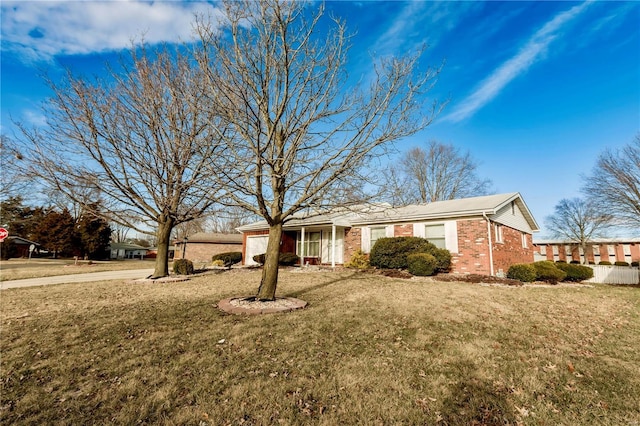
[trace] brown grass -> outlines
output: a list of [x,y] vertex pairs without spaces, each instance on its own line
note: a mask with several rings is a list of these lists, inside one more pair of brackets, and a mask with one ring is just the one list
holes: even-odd
[[79,261],[59,259],[58,260],[48,259],[33,259],[29,260],[21,259],[10,259],[10,260],[0,261],[0,281],[4,281],[52,276],[108,271],[138,269],[152,269],[156,260],[124,260],[102,261]]
[[255,293],[259,271],[232,271],[171,284],[137,284],[106,282],[2,290],[2,346],[0,424],[182,424],[213,425],[236,424],[406,424],[477,425],[530,424],[563,425],[640,423],[640,292],[635,288],[598,286],[552,287],[501,287],[417,279],[405,280],[352,272],[282,273],[278,294],[301,298],[311,303],[306,310],[262,316],[233,316],[220,313],[215,304],[222,298]]

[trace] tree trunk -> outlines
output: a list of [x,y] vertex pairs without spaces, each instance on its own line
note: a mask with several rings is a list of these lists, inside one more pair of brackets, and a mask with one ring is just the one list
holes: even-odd
[[169,256],[170,236],[173,229],[173,220],[169,219],[162,221],[158,221],[157,240],[157,255],[155,264],[155,268],[153,273],[152,278],[159,278],[169,276],[169,270],[168,266]]
[[275,300],[276,287],[277,287],[280,245],[282,236],[283,223],[280,223],[270,226],[268,243],[260,286],[258,290],[257,299],[260,300]]

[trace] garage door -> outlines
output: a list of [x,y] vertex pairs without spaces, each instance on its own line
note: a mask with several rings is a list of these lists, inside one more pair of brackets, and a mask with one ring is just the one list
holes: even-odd
[[268,241],[268,236],[251,236],[247,237],[245,260],[245,265],[253,265],[258,264],[253,260],[253,256],[260,254],[266,253]]

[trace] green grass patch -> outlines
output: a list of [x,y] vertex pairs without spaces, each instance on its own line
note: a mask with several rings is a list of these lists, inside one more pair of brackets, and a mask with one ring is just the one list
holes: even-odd
[[1,301],[2,346],[0,424],[27,424],[317,424],[637,424],[640,420],[640,350],[640,293],[637,288],[609,287],[488,287],[465,283],[404,280],[353,272],[297,273],[282,271],[278,295],[302,298],[310,303],[305,310],[261,316],[231,316],[216,310],[216,303],[223,298],[255,293],[260,271],[231,271],[171,284],[87,283],[3,290]]

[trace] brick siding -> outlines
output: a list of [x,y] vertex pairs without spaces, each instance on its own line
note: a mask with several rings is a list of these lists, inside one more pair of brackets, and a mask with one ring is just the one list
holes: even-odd
[[361,248],[361,228],[357,228],[345,228],[344,245],[344,257],[343,259],[344,263],[348,263],[351,259],[353,253]]
[[502,226],[503,243],[496,243],[494,234],[493,239],[493,250],[494,272],[496,274],[502,273],[506,274],[510,266],[517,263],[532,263],[534,260],[534,254],[533,243],[531,234],[526,234],[527,243],[527,247],[523,247],[522,240],[522,232],[506,226]]
[[470,219],[466,220],[457,220],[458,247],[458,254],[452,253],[452,272],[464,274],[481,274],[490,275],[490,268],[489,253],[487,235],[487,225],[485,219]]

